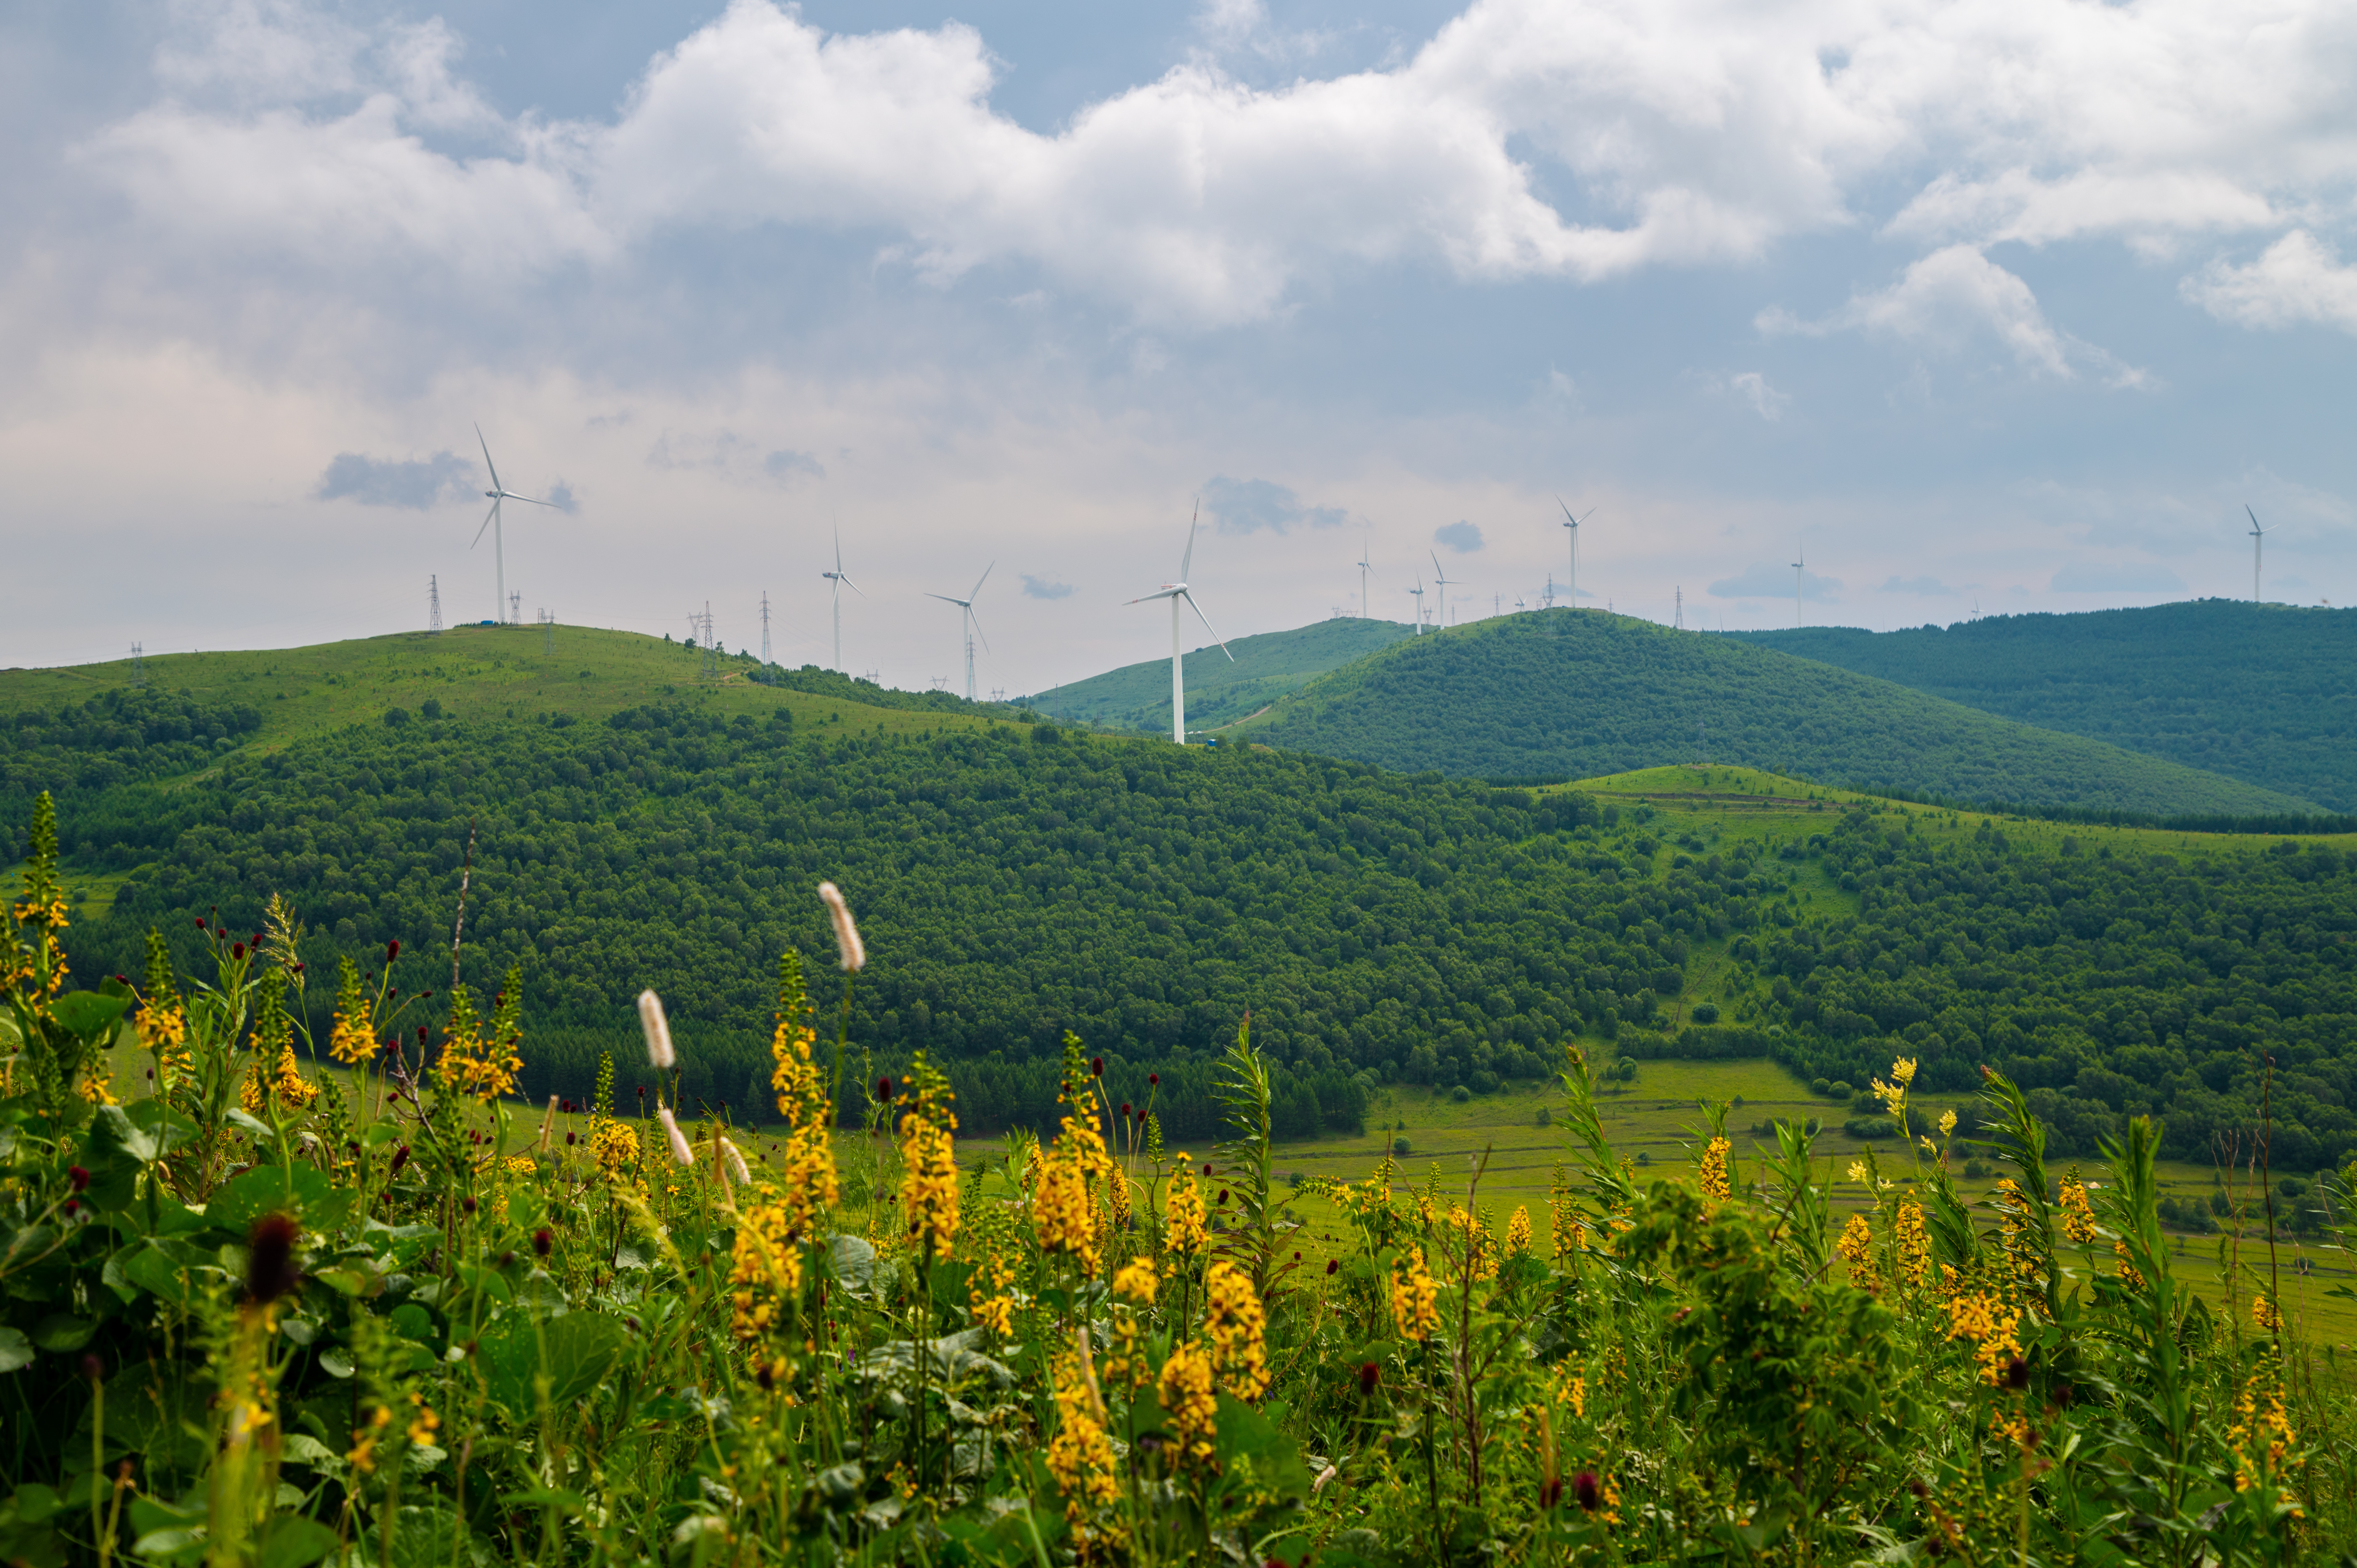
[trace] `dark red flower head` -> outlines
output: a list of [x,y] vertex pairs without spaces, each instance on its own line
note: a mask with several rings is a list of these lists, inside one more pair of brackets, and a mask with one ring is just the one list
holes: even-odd
[[1203,1165],[1202,1174],[1204,1177],[1209,1178],[1213,1175],[1213,1165],[1208,1162]]
[[81,1369],[84,1377],[94,1383],[102,1380],[104,1374],[103,1361],[96,1354],[85,1352],[81,1359]]
[[86,1189],[91,1180],[91,1175],[85,1167],[77,1165],[70,1166],[68,1174],[72,1192],[79,1193]]
[[577,1134],[573,1131],[568,1131],[565,1135],[565,1142],[568,1146],[576,1144]]
[[1149,1073],[1149,1087],[1158,1087],[1159,1079],[1158,1073]]
[[2016,1391],[2026,1390],[2029,1381],[2029,1366],[2026,1359],[2018,1355],[2009,1359],[2006,1366],[2005,1380],[2007,1387]]
[[1563,1488],[1563,1483],[1560,1476],[1550,1476],[1543,1479],[1540,1490],[1540,1504],[1543,1509],[1551,1510],[1558,1504]]
[[1223,1207],[1230,1201],[1230,1190],[1222,1187],[1219,1192],[1217,1199],[1217,1205]]
[[880,1102],[890,1102],[893,1098],[894,1087],[891,1079],[888,1075],[877,1079],[877,1097]]
[[421,1025],[415,1029],[422,1045],[428,1038],[428,1026]]
[[1339,1271],[1339,1260],[1329,1260],[1326,1270],[1327,1274],[1330,1276]]
[[294,1219],[282,1213],[271,1213],[256,1220],[250,1232],[246,1284],[249,1298],[257,1305],[271,1303],[293,1287],[296,1280],[292,1253],[299,1232]]
[[1576,1498],[1583,1510],[1594,1513],[1601,1503],[1601,1492],[1598,1479],[1593,1471],[1583,1470],[1574,1477],[1573,1486]]
[[245,945],[242,942],[232,943],[232,954],[233,960],[242,960],[245,951]]
[[549,1256],[553,1246],[553,1233],[546,1226],[536,1230],[533,1235],[533,1243],[535,1254],[543,1258]]
[[471,1196],[467,1196],[461,1199],[461,1206],[464,1212],[468,1215],[474,1215],[478,1210],[478,1200]]
[[1101,1056],[1092,1058],[1092,1078],[1100,1079],[1103,1076],[1104,1065],[1103,1059]]
[[1361,1396],[1372,1396],[1380,1382],[1380,1369],[1378,1363],[1372,1361],[1362,1362],[1358,1371],[1358,1383]]
[[208,929],[206,918],[198,916],[194,921],[196,929],[201,930]]
[[387,960],[388,963],[396,959],[400,950],[401,945],[397,938],[387,941]]
[[404,1144],[396,1146],[389,1166],[388,1175],[397,1175],[407,1162],[410,1156],[410,1148]]
[[129,983],[126,976],[118,973],[113,977],[117,983],[127,986]]

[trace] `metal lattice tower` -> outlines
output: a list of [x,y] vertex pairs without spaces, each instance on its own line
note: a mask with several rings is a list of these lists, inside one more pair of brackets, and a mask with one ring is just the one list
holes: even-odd
[[773,662],[771,649],[770,628],[770,607],[765,591],[761,598],[761,663],[766,667]]
[[1675,589],[1675,609],[1674,624],[1675,628],[1683,630],[1683,600],[1682,585]]
[[135,642],[131,645],[132,665],[130,682],[134,688],[142,688],[147,683],[144,665],[144,650],[141,643]]
[[429,575],[429,632],[437,635],[444,629],[441,608],[438,595],[438,578]]
[[509,607],[508,624],[514,625],[521,625],[520,592],[511,591],[509,596]]
[[544,607],[538,611],[537,619],[544,631],[544,654],[553,652],[553,635],[554,623],[553,616]]

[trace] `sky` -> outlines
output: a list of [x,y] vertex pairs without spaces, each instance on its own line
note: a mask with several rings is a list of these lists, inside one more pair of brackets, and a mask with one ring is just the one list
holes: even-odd
[[[1346,614],[1474,616],[1568,600],[1575,513],[1579,603],[1695,627],[1901,626],[2253,593],[2253,515],[2266,530],[2262,597],[2298,605],[2357,601],[2357,456],[2345,435],[2357,328],[2357,6],[2319,0],[2092,4],[2080,0],[1477,0],[1477,4],[881,0],[379,4],[372,0],[19,0],[0,20],[0,666],[317,641],[424,628],[433,582],[447,621],[493,617],[501,576],[522,617],[683,635],[706,605],[726,645],[773,653],[913,687],[963,685],[960,611],[927,594],[974,598],[977,689],[1017,695],[1168,651],[1165,604],[1127,604],[1188,574],[1210,624],[1230,638]],[[485,537],[486,446],[512,500]],[[838,659],[828,596],[838,538],[845,573]]]

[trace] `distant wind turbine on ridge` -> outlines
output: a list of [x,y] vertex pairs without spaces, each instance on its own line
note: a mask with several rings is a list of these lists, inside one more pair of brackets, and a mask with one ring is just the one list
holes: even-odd
[[1361,573],[1361,618],[1368,618],[1369,611],[1367,579],[1372,567],[1368,557],[1369,552],[1362,542],[1361,559],[1357,564]]
[[[834,627],[834,670],[844,670],[841,649],[840,591],[845,586],[850,586],[855,593],[864,597],[864,594],[843,570],[838,528],[834,536],[835,569],[822,574],[823,577],[830,581]],[[969,685],[973,682],[969,669]]]
[[492,532],[495,542],[495,567],[498,593],[495,601],[495,619],[505,621],[508,618],[503,570],[503,528],[501,509],[504,499],[512,499],[531,504],[553,507],[554,503],[506,491],[499,478],[479,424],[476,428],[490,475],[492,488],[483,493],[493,502],[470,548],[478,546],[486,529]]
[[1577,609],[1577,550],[1579,528],[1586,520],[1592,517],[1597,508],[1592,508],[1585,516],[1575,516],[1558,496],[1558,504],[1565,513],[1566,521],[1563,525],[1569,531],[1569,564],[1570,578],[1567,596],[1570,607]]
[[2253,526],[2249,535],[2254,541],[2254,585],[2253,599],[2255,603],[2259,602],[2261,594],[2261,565],[2264,529],[2257,524],[2255,512],[2246,505],[2246,514],[2250,517]]
[[1422,597],[1426,591],[1421,582],[1420,574],[1415,587],[1405,591],[1416,599],[1416,607],[1415,621],[1416,636],[1421,636],[1424,626],[1422,616]]
[[1803,626],[1803,605],[1805,552],[1803,548],[1797,553],[1801,558],[1792,564],[1796,574],[1795,585],[1796,621],[1796,630]]
[[1194,599],[1189,585],[1192,552],[1200,513],[1200,503],[1191,518],[1178,582],[1166,582],[1158,591],[1127,602],[1134,605],[1163,599],[1170,600],[1171,617],[1173,743],[1184,746],[1185,734],[1182,653],[1180,640],[1181,619],[1178,607],[1181,600],[1194,612],[1232,663],[1233,656]]
[[1446,627],[1446,587],[1453,582],[1461,586],[1463,580],[1452,580],[1446,578],[1445,572],[1437,559],[1437,553],[1431,553],[1436,569],[1438,595],[1437,613],[1440,626]]
[[969,702],[977,701],[974,649],[976,638],[981,637],[984,648],[987,650],[986,638],[980,633],[978,620],[973,609],[973,602],[996,564],[994,561],[985,571],[966,597],[961,598],[930,593],[925,595],[956,606],[961,608],[966,681],[966,697]]

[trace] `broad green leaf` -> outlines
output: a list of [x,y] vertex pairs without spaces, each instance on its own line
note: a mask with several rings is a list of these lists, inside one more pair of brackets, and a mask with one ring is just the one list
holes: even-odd
[[34,1360],[35,1351],[27,1337],[21,1331],[12,1327],[0,1326],[0,1373],[14,1372]]
[[514,1314],[507,1316],[478,1344],[493,1397],[521,1419],[538,1415],[535,1378],[544,1372],[549,1380],[548,1396],[552,1405],[565,1405],[587,1397],[606,1380],[630,1343],[629,1332],[619,1320],[599,1313],[577,1312],[538,1324]]
[[42,1350],[62,1354],[81,1350],[95,1334],[97,1325],[92,1321],[60,1313],[53,1313],[41,1320],[33,1332],[32,1340]]
[[285,1212],[318,1230],[333,1224],[350,1200],[350,1194],[334,1192],[328,1176],[313,1166],[260,1165],[230,1180],[214,1192],[207,1206],[207,1219],[216,1227],[243,1238],[256,1220],[272,1212]]
[[50,1015],[64,1029],[85,1039],[101,1037],[111,1032],[112,1026],[127,1007],[129,996],[110,996],[81,991],[59,997],[51,1006]]

